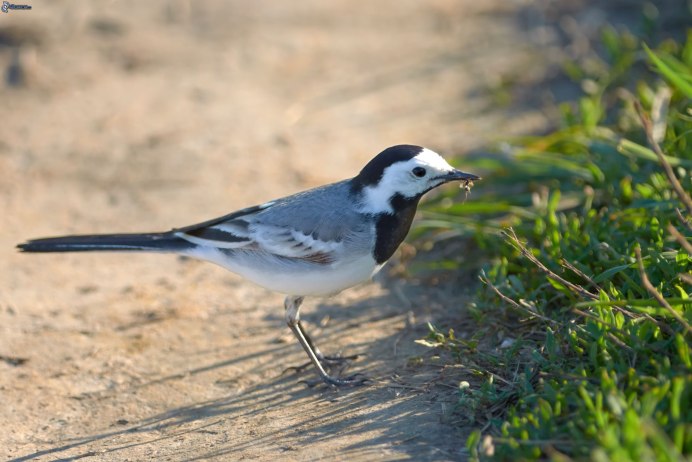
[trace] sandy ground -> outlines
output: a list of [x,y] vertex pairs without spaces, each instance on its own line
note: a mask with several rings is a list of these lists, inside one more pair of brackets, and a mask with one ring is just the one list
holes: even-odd
[[34,9],[0,14],[0,64],[5,76],[0,92],[0,363],[0,457],[12,460],[73,460],[92,456],[100,460],[346,460],[463,460],[464,432],[452,425],[459,371],[438,366],[427,350],[412,341],[425,335],[427,320],[443,325],[463,311],[467,274],[436,288],[430,281],[387,276],[324,300],[308,300],[302,313],[322,351],[364,355],[350,369],[368,374],[373,383],[356,389],[307,388],[301,381],[313,376],[283,371],[307,359],[283,322],[282,298],[209,264],[167,256],[102,254],[22,255],[13,246],[27,238],[70,233],[155,231],[202,221],[233,210],[355,174],[364,163],[388,145],[419,143],[451,157],[482,146],[502,135],[537,131],[547,124],[536,100],[519,109],[497,106],[492,93],[504,79],[530,82],[541,78],[555,40],[529,2],[453,0],[321,1],[107,1],[27,1]]

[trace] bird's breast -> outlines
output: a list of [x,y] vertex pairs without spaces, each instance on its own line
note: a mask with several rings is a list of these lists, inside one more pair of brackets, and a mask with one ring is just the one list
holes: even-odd
[[417,209],[420,197],[410,198],[406,198],[397,194],[390,200],[393,207],[394,213],[383,213],[376,216],[375,225],[376,236],[375,241],[375,246],[373,252],[374,259],[377,264],[384,264],[393,254],[405,238],[409,231]]

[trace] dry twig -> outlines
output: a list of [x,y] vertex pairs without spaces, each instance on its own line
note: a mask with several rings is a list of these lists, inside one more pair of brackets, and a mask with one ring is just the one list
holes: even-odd
[[517,310],[526,312],[530,315],[538,318],[544,321],[554,324],[558,324],[557,322],[540,314],[526,306],[521,304],[517,302],[500,291],[496,286],[492,284],[483,271],[481,273],[480,280],[489,287],[503,300],[512,306]]
[[685,191],[676,177],[661,148],[654,138],[653,127],[651,121],[647,115],[645,114],[641,105],[638,101],[635,101],[635,106],[649,143],[651,147],[657,155],[667,177],[677,195],[687,210],[688,216],[692,216],[692,199]]
[[520,242],[513,229],[514,228],[508,228],[504,233],[511,241],[521,253],[525,257],[533,263],[542,271],[550,277],[579,295],[595,300],[598,300],[598,296],[581,287],[566,280],[548,268],[539,260]]
[[579,276],[590,284],[596,289],[600,291],[602,290],[598,284],[594,282],[591,278],[578,268],[571,263],[565,259],[561,259],[561,265],[572,271],[574,273]]
[[690,221],[690,217],[685,218],[679,208],[676,208],[676,213],[678,217],[679,220],[683,226],[690,231],[692,231],[692,224]]
[[687,240],[672,224],[668,224],[667,230],[685,250],[689,255],[692,255],[692,245]]
[[658,290],[653,285],[650,281],[646,273],[642,259],[641,253],[641,249],[638,245],[634,248],[639,268],[640,276],[642,284],[649,294],[664,308],[669,311],[674,318],[681,324],[683,325],[688,335],[692,333],[692,328],[685,318],[672,307]]

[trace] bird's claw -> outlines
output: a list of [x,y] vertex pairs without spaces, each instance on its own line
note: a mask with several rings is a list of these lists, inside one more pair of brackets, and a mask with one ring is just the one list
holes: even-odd
[[[359,386],[370,380],[362,374],[358,373],[345,377],[339,377],[347,368],[351,362],[360,356],[356,354],[347,356],[336,355],[338,356],[325,356],[321,354],[315,355],[323,369],[327,370],[330,374],[324,374],[320,372],[320,378],[299,381],[311,388],[323,383],[332,387],[338,387]],[[309,367],[314,365],[311,361],[298,366],[292,366],[285,369],[283,373],[290,371],[300,373]]]
[[332,387],[353,387],[362,385],[371,380],[359,372],[355,374],[344,378],[328,376],[321,377],[309,380],[302,380],[299,382],[306,384],[310,389],[320,384],[323,383]]
[[[322,366],[330,371],[337,367],[341,370],[345,369],[350,361],[358,359],[360,355],[354,354],[355,355],[343,356],[338,355],[336,356],[326,356],[318,355],[317,358]],[[282,374],[284,374],[290,371],[294,372],[297,374],[302,372],[309,367],[313,365],[311,361],[298,366],[292,366],[285,368]]]

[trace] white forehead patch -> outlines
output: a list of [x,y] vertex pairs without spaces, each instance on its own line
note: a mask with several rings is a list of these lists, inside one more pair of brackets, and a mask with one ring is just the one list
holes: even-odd
[[448,171],[453,170],[453,167],[446,162],[440,155],[433,151],[426,148],[423,148],[422,152],[415,156],[414,159],[420,163],[427,165],[437,170],[444,172]]

